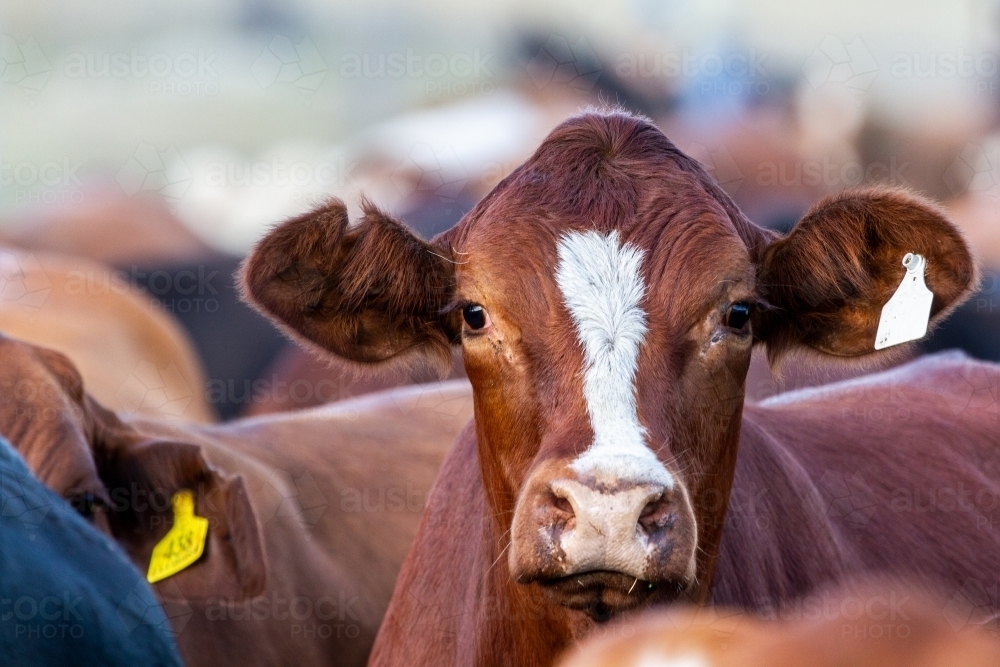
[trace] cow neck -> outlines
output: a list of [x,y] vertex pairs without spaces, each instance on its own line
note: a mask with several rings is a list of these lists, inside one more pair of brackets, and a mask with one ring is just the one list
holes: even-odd
[[582,614],[576,613],[548,601],[537,584],[520,584],[512,579],[507,561],[510,545],[510,531],[518,490],[507,483],[507,474],[525,475],[531,461],[521,461],[516,470],[507,469],[494,453],[525,450],[513,449],[524,444],[512,441],[514,432],[530,438],[530,425],[508,430],[508,437],[489,437],[499,431],[488,428],[491,424],[489,413],[477,409],[475,428],[477,444],[476,451],[482,482],[482,528],[476,576],[484,588],[476,598],[478,622],[474,651],[477,665],[552,665],[560,652],[570,645],[575,637],[582,636],[593,623]]
[[734,415],[724,435],[718,442],[714,458],[710,461],[700,463],[701,469],[712,471],[702,492],[693,500],[699,534],[698,538],[696,586],[687,594],[692,602],[703,604],[709,600],[717,561],[730,501],[736,472],[741,434],[742,407]]

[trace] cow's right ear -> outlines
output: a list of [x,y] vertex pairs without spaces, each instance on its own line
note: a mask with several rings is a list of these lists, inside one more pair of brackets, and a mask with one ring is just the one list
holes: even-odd
[[374,364],[405,359],[419,353],[444,367],[451,362],[451,347],[461,331],[457,312],[444,312],[453,297],[454,272],[449,250],[423,241],[403,225],[365,201],[362,221],[350,228],[346,206],[337,200],[277,227],[260,241],[242,267],[243,297],[292,334],[348,360],[364,364]]

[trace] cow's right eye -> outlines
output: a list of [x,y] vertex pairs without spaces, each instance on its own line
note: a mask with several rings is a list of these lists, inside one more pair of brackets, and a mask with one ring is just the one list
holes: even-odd
[[466,324],[471,330],[481,330],[490,326],[491,320],[483,307],[477,304],[469,304],[463,307],[463,317]]

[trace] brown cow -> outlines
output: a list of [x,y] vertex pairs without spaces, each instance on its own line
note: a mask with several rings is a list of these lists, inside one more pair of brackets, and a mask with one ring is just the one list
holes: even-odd
[[1000,434],[993,413],[953,407],[998,386],[997,367],[942,358],[834,386],[840,393],[822,401],[803,398],[743,409],[744,384],[753,344],[765,343],[772,360],[798,348],[840,357],[871,357],[880,310],[905,276],[901,259],[910,251],[925,256],[935,322],[966,296],[976,280],[973,261],[959,233],[933,204],[906,192],[878,188],[850,191],[818,203],[784,239],[752,224],[699,166],[644,119],[614,112],[585,114],[567,121],[455,227],[427,244],[369,204],[363,221],[349,228],[345,206],[336,201],[279,227],[262,240],[245,265],[247,296],[301,339],[358,364],[385,365],[423,354],[445,366],[458,343],[474,390],[475,417],[446,458],[372,655],[374,665],[550,665],[557,652],[601,622],[626,609],[684,599],[766,610],[854,571],[909,571],[956,586],[971,577],[990,582],[1000,570],[1000,535],[980,522],[1000,521],[1000,509],[974,506],[952,514],[899,513],[894,492],[944,486],[1000,495]]
[[[425,384],[439,380],[435,369],[425,367],[399,368],[376,372],[363,372],[346,362],[334,359],[321,359],[309,351],[290,343],[263,374],[262,379],[272,390],[255,393],[243,415],[250,416],[308,408],[361,395],[413,384]],[[455,354],[448,379],[465,378],[461,359]]]
[[1000,664],[1000,643],[985,630],[954,622],[943,612],[950,605],[936,596],[902,585],[881,583],[830,591],[804,599],[794,613],[784,614],[780,620],[766,620],[743,613],[713,608],[678,609],[654,612],[608,626],[600,637],[585,641],[559,662],[560,667],[861,667],[994,667]]
[[0,246],[0,332],[59,351],[71,357],[87,382],[88,390],[111,409],[199,422],[215,421],[216,415],[205,399],[206,375],[187,335],[170,316],[157,309],[146,295],[122,279],[111,268],[78,257],[21,251]]
[[209,518],[210,532],[204,555],[190,567],[154,585],[172,622],[182,657],[188,665],[363,665],[392,593],[394,581],[416,531],[425,499],[448,445],[472,415],[471,393],[466,382],[403,389],[319,409],[200,427],[139,416],[125,423],[86,394],[79,373],[64,355],[0,336],[0,381],[20,388],[0,395],[0,434],[14,444],[38,478],[116,539],[142,573],[148,569],[152,549],[172,525],[170,498],[183,487],[196,492],[196,514]]

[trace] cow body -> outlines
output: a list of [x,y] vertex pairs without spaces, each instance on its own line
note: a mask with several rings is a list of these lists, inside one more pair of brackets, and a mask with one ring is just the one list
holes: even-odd
[[713,602],[759,611],[775,610],[821,585],[860,573],[898,574],[954,594],[970,578],[994,586],[1000,572],[1000,366],[971,359],[958,352],[928,356],[885,373],[776,397],[744,409],[739,461],[712,593]]
[[[749,608],[777,608],[815,586],[856,571],[908,572],[954,584],[996,572],[997,532],[973,527],[996,508],[943,524],[917,516],[868,518],[867,530],[849,533],[854,487],[873,481],[863,511],[938,475],[988,494],[996,490],[1000,473],[986,466],[998,437],[981,426],[991,413],[952,412],[948,391],[962,392],[969,382],[930,380],[946,397],[918,400],[924,380],[902,370],[858,383],[860,394],[785,409],[780,399],[743,410],[752,347],[765,345],[772,364],[794,351],[878,363],[893,353],[873,349],[881,311],[906,276],[907,254],[924,257],[932,326],[969,295],[978,277],[964,239],[937,206],[911,193],[882,187],[847,191],[817,203],[785,237],[752,224],[696,161],[681,152],[648,121],[620,112],[582,114],[563,123],[455,227],[427,243],[368,203],[362,221],[350,226],[344,204],[335,201],[277,227],[257,247],[243,269],[246,296],[291,334],[348,362],[374,369],[422,357],[445,367],[458,344],[473,391],[475,415],[446,460],[373,651],[372,665],[550,665],[558,651],[602,622],[635,609],[681,601],[725,601]],[[973,365],[973,371],[995,386],[996,369]],[[962,373],[946,364],[939,375],[953,380]],[[959,437],[940,438],[941,426],[958,430]],[[914,412],[902,420],[897,409],[913,404]],[[941,540],[942,524],[957,528]]]
[[204,555],[196,563],[153,585],[171,622],[180,652],[187,665],[364,665],[392,592],[394,580],[416,531],[427,494],[448,446],[471,416],[471,395],[465,381],[401,389],[317,409],[213,425],[194,425],[136,415],[120,419],[86,395],[78,373],[63,355],[0,336],[0,381],[33,389],[0,406],[0,432],[19,450],[34,474],[121,545],[140,573],[148,569],[152,550],[173,523],[169,499],[181,488],[195,493],[195,513],[210,520]]
[[156,308],[144,292],[121,278],[124,273],[82,258],[0,247],[0,332],[67,354],[79,368],[92,395],[112,409],[197,422],[208,422],[217,418],[205,399],[205,373],[188,337],[171,317]]

